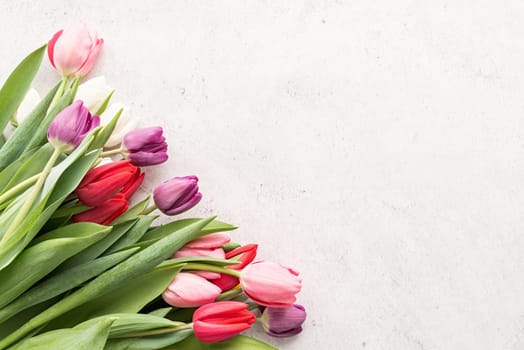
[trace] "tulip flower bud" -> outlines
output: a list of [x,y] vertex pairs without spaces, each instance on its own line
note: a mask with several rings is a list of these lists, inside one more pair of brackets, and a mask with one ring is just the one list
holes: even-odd
[[[225,259],[225,253],[222,246],[227,243],[232,239],[226,233],[211,233],[189,242],[176,252],[173,257],[177,258],[195,256],[206,256],[221,259]],[[210,280],[219,279],[221,275],[220,273],[205,271],[198,271],[194,273],[206,279]]]
[[244,303],[233,301],[223,301],[206,304],[198,308],[193,315],[193,330],[196,337],[201,341],[207,343],[212,343],[222,341],[237,335],[243,331],[249,329],[256,320],[256,316],[247,309],[248,305]]
[[127,201],[142,183],[145,174],[141,172],[139,168],[133,165],[128,161],[118,161],[105,164],[92,169],[86,174],[77,188],[76,193],[80,201],[85,204],[93,207],[100,205],[112,197],[117,193],[121,193]]
[[[230,269],[239,271],[252,262],[256,256],[258,245],[256,244],[247,244],[230,251],[225,254],[225,259],[237,259],[238,264],[228,266],[226,267]],[[233,288],[239,284],[239,280],[237,277],[225,274],[220,274],[220,277],[212,280],[214,284],[221,288],[222,291],[226,291]]]
[[276,337],[288,337],[296,335],[302,331],[302,325],[306,317],[305,307],[297,304],[292,305],[292,306],[284,308],[275,308],[269,307],[264,309],[260,320],[265,331],[270,335]]
[[96,32],[90,30],[84,25],[76,24],[66,29],[58,31],[48,43],[48,55],[51,63],[58,73],[63,76],[83,76],[87,75],[94,65],[101,50],[103,45],[103,39],[99,38]]
[[41,99],[40,95],[34,88],[30,88],[26,94],[24,98],[20,104],[12,119],[12,123],[5,128],[3,132],[4,138],[7,139],[13,134],[16,129],[36,107],[40,103]]
[[195,206],[202,199],[202,194],[198,192],[198,178],[195,176],[186,176],[184,177],[175,177],[159,185],[154,189],[153,196],[154,201],[159,210],[168,215],[174,215],[179,214],[188,210]]
[[162,296],[164,300],[171,306],[184,308],[197,307],[214,301],[219,296],[221,292],[220,288],[216,286],[202,277],[191,273],[179,272],[175,278],[164,292]]
[[167,143],[165,142],[165,138],[162,134],[163,131],[161,127],[150,127],[146,128],[133,130],[126,134],[123,140],[123,144],[127,152],[127,158],[131,160],[132,163],[138,166],[147,166],[160,164],[166,161],[168,157],[167,152]]
[[94,128],[98,126],[100,121],[98,116],[92,116],[87,109],[83,105],[82,101],[78,100],[71,105],[67,107],[58,114],[52,122],[48,130],[47,136],[49,143],[55,147],[60,149],[65,152],[71,151],[79,145],[87,134]]
[[36,107],[40,103],[41,99],[40,95],[34,88],[30,88],[19,106],[16,113],[16,123],[21,124],[25,119]]
[[296,300],[296,295],[301,289],[301,280],[298,276],[297,272],[289,268],[283,266],[277,263],[266,261],[261,261],[250,264],[241,271],[240,276],[240,284],[245,294],[258,304],[270,307],[287,307],[292,305]]
[[97,206],[91,209],[81,213],[77,214],[72,217],[72,222],[88,222],[97,223],[103,225],[108,225],[114,220],[122,214],[128,209],[128,202],[123,194],[120,193],[109,199]]
[[97,113],[97,112],[105,101],[109,95],[114,90],[108,85],[104,76],[100,76],[98,77],[92,78],[79,85],[77,91],[76,98],[81,100],[84,102],[84,106],[93,114]]
[[123,110],[111,135],[104,146],[104,148],[110,149],[115,147],[120,146],[125,135],[136,127],[137,123],[137,120],[131,116],[127,107],[120,103],[116,102],[117,103],[110,104],[104,112],[100,116],[102,126],[103,125],[107,125],[115,116],[120,110]]

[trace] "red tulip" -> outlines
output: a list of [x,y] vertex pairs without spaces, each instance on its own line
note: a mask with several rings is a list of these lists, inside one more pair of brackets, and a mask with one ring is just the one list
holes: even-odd
[[144,173],[141,173],[140,169],[132,164],[128,161],[122,161],[112,162],[95,168],[89,171],[77,188],[76,193],[81,202],[89,206],[97,206],[119,193],[123,194],[125,199],[129,199],[141,184],[144,178]]
[[247,309],[248,305],[244,303],[233,301],[223,301],[206,304],[198,308],[193,315],[193,328],[195,336],[202,342],[211,343],[222,341],[235,336],[245,330],[249,329],[256,320],[255,315]]
[[[258,244],[249,244],[239,247],[226,253],[225,256],[226,259],[231,259],[237,257],[238,264],[228,266],[226,267],[230,269],[239,271],[252,262],[256,256]],[[221,274],[219,278],[211,280],[211,282],[220,287],[222,291],[226,291],[231,289],[240,283],[237,277],[225,274]]]
[[93,208],[84,212],[74,215],[72,219],[73,222],[90,222],[97,223],[103,225],[108,225],[115,219],[122,214],[128,209],[128,203],[126,198],[121,192],[112,198]]

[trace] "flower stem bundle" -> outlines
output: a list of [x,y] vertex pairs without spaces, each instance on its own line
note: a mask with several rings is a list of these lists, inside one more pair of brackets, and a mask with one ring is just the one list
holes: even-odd
[[[168,161],[168,141],[160,126],[139,128],[123,104],[112,101],[114,92],[101,77],[80,83],[94,65],[105,41],[84,25],[76,25],[57,32],[48,43],[28,55],[14,70],[0,90],[0,128],[3,132],[0,150],[0,349],[166,349],[275,349],[270,344],[239,334],[260,323],[267,334],[277,337],[293,336],[301,332],[306,313],[303,306],[294,303],[301,288],[301,279],[295,270],[276,263],[257,259],[257,244],[243,245],[232,241],[228,233],[237,227],[211,218],[175,218],[196,206],[202,199],[197,176],[175,176],[157,185],[149,196],[137,199],[136,194],[148,172],[147,167]],[[28,93],[46,52],[52,65],[62,77],[41,100],[38,93]],[[161,214],[172,219],[163,224],[155,223]]]

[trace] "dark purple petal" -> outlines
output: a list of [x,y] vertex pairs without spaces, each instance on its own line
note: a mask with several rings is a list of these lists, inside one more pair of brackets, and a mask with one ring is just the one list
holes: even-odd
[[154,191],[153,196],[156,205],[162,212],[168,215],[175,215],[190,209],[198,203],[202,198],[202,194],[198,192],[198,178],[195,176],[189,176],[185,177],[176,177],[157,186]]
[[177,207],[172,208],[172,209],[165,212],[165,214],[170,215],[176,215],[184,212],[192,208],[198,204],[202,198],[202,194],[200,193],[196,193],[191,199]]
[[306,316],[305,308],[301,305],[295,304],[291,306],[283,308],[272,307],[268,307],[263,310],[261,319],[263,327],[269,335],[276,337],[289,337],[297,334],[302,331],[302,324],[305,320]]
[[125,148],[131,152],[141,150],[145,146],[152,143],[159,144],[165,143],[165,139],[162,135],[163,131],[161,127],[151,127],[147,128],[133,130],[126,134],[123,141]]
[[163,152],[152,153],[144,152],[137,152],[128,154],[128,158],[134,166],[148,166],[157,165],[162,163],[166,161],[168,157],[167,153]]

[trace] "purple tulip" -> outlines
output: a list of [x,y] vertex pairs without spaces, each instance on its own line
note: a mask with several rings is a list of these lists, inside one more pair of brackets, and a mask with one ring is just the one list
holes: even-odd
[[188,210],[195,206],[202,199],[202,194],[198,192],[198,178],[195,176],[186,176],[184,177],[176,177],[164,182],[156,187],[153,193],[154,202],[160,211],[167,215],[174,215],[179,214]]
[[82,100],[77,100],[71,105],[62,110],[55,118],[50,125],[47,135],[49,142],[56,148],[58,148],[65,152],[71,151],[78,146],[89,132],[100,124],[100,120],[98,116],[92,116],[87,108],[84,107]]
[[296,335],[302,331],[302,324],[305,320],[306,316],[305,308],[297,304],[292,305],[292,306],[284,308],[268,307],[264,309],[261,318],[261,322],[265,331],[270,335],[276,337],[288,337]]
[[145,166],[156,165],[164,162],[168,159],[167,150],[167,144],[165,141],[165,137],[162,135],[163,131],[161,127],[150,127],[148,128],[138,129],[131,131],[124,136],[123,143],[128,153],[127,159],[130,159],[132,164],[138,166]]

